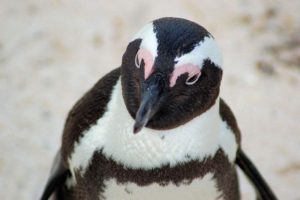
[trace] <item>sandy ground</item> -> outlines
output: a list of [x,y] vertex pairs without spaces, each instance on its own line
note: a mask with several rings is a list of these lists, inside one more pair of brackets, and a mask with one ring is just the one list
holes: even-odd
[[[46,181],[53,157],[60,144],[60,140],[63,124],[68,111],[75,101],[103,75],[120,64],[122,54],[129,40],[138,29],[149,21],[159,17],[168,16],[184,17],[195,21],[206,27],[216,38],[223,51],[225,71],[221,95],[232,108],[236,115],[243,134],[243,146],[270,184],[281,200],[300,200],[300,81],[300,0],[280,1],[250,0],[215,1],[205,0],[189,0],[163,1],[156,0],[148,1],[131,0],[127,1],[118,0],[108,1],[64,1],[56,0],[40,1],[28,0],[24,1],[8,0],[0,0],[0,158],[0,199],[37,199]],[[241,180],[243,200],[254,199],[251,188],[242,176]]]

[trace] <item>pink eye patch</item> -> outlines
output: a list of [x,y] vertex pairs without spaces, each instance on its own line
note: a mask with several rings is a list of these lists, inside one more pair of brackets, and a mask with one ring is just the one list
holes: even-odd
[[173,87],[176,83],[177,80],[179,76],[183,74],[188,73],[188,77],[186,81],[187,86],[188,85],[191,85],[195,83],[199,78],[201,74],[201,70],[200,69],[197,65],[189,64],[184,64],[186,65],[176,66],[171,76],[170,81],[170,87]]
[[144,65],[144,69],[145,75],[144,73],[145,80],[150,76],[153,71],[153,66],[154,62],[153,57],[151,53],[151,52],[146,49],[139,49],[139,50],[136,56],[135,63],[138,68],[140,68],[140,66],[143,59]]

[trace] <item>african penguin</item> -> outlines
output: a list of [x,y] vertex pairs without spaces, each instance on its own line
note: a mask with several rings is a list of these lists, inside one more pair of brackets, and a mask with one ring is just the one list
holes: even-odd
[[151,200],[155,199],[190,200],[236,200],[240,199],[238,181],[235,163],[244,171],[257,190],[258,199],[277,199],[274,195],[255,167],[243,152],[240,143],[240,132],[234,116],[227,104],[219,97],[219,93],[223,70],[221,53],[212,35],[203,27],[193,22],[179,18],[161,18],[150,23],[140,30],[129,43],[122,59],[122,66],[112,71],[101,79],[74,105],[67,118],[64,129],[61,148],[56,156],[52,172],[41,199],[45,200],[51,196],[59,200]]

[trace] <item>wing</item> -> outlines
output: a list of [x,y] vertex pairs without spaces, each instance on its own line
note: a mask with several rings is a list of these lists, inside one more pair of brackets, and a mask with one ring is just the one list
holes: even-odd
[[235,137],[236,141],[238,145],[240,147],[241,137],[240,131],[235,118],[234,115],[229,107],[222,98],[221,100],[220,98],[220,105],[219,112],[222,120],[226,122],[228,126],[232,131]]
[[63,133],[61,150],[60,150],[55,158],[53,166],[50,177],[48,181],[43,194],[40,200],[47,200],[53,193],[57,191],[59,193],[62,185],[66,180],[67,177],[71,175],[68,169],[68,159],[70,155],[73,151],[74,145],[89,127],[95,123],[103,115],[106,110],[107,104],[109,101],[112,90],[120,76],[120,68],[117,68],[106,75],[102,78],[80,99],[73,107],[69,113],[66,121]]
[[61,187],[64,183],[69,173],[68,169],[66,169],[63,165],[61,157],[61,153],[59,150],[55,157],[51,171],[51,174],[48,180],[41,198],[41,200],[48,200],[53,193]]
[[223,121],[227,121],[226,122],[233,132],[236,138],[236,140],[239,146],[237,152],[236,163],[242,170],[251,182],[252,184],[255,188],[257,195],[257,199],[260,200],[275,200],[277,199],[272,191],[260,174],[259,172],[248,157],[245,154],[242,150],[240,144],[241,140],[240,131],[237,124],[235,117],[228,105],[221,99],[220,100],[220,115]]
[[113,89],[117,82],[120,77],[120,68],[117,68],[106,75],[99,80],[72,108],[67,118],[64,129],[63,134],[61,152],[62,150],[62,159],[65,165],[68,166],[68,159],[73,151],[75,142],[78,142],[79,138],[83,136],[86,130],[96,123],[98,119],[102,117],[105,112],[107,108],[107,105],[110,100],[111,94]]
[[255,188],[257,195],[258,199],[265,200],[277,200],[276,196],[274,194],[270,188],[257,169],[251,161],[247,156],[242,150],[243,149],[238,149],[237,153],[236,162],[236,163],[245,174]]

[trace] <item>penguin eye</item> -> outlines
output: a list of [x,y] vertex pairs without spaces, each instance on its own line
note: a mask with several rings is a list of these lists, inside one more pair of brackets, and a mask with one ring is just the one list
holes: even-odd
[[170,87],[172,87],[175,85],[178,78],[179,77],[183,74],[188,74],[188,77],[185,82],[186,85],[192,85],[196,83],[201,75],[201,71],[199,66],[191,64],[184,64],[186,65],[176,66],[174,71],[172,73],[170,80]]
[[140,68],[140,62],[138,56],[138,52],[135,57],[135,66],[138,68]]
[[135,65],[136,67],[140,69],[142,66],[144,69],[144,76],[145,80],[150,76],[153,71],[153,66],[154,60],[152,55],[150,51],[146,49],[142,48],[140,49],[139,49],[134,59]]
[[187,85],[192,85],[197,82],[200,76],[200,73],[198,73],[193,75],[189,77],[188,77],[185,83]]

